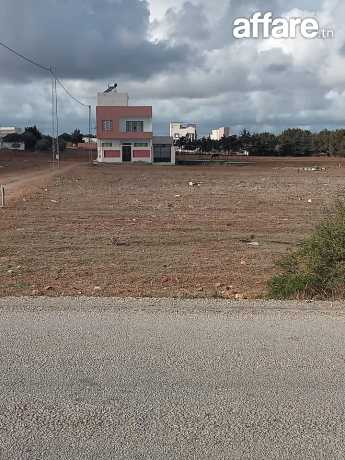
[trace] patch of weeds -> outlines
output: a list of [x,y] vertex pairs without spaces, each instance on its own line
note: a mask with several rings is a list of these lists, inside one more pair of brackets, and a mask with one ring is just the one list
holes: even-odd
[[16,289],[26,289],[30,287],[30,285],[25,283],[16,283],[16,284],[12,286]]
[[269,283],[269,297],[275,299],[320,299],[325,300],[345,297],[345,204],[339,201],[334,209],[326,219],[319,225],[311,236],[302,242],[301,246],[280,261],[279,265],[282,271],[271,279]]

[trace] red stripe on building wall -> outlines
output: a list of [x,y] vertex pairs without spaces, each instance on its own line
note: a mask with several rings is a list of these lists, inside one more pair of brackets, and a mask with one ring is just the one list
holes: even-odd
[[151,156],[151,150],[134,150],[133,153],[133,158],[150,158]]
[[121,151],[115,150],[105,150],[104,153],[104,158],[120,158],[121,156]]

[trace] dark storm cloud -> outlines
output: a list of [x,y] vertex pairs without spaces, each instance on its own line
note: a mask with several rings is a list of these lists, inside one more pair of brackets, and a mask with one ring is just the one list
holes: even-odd
[[[1,0],[0,40],[46,66],[55,65],[59,75],[65,78],[80,79],[95,79],[124,76],[136,79],[146,78],[171,66],[175,67],[184,62],[186,55],[186,47],[171,46],[165,41],[153,42],[149,40],[149,7],[147,1],[136,0]],[[0,78],[20,81],[43,73],[0,48]]]

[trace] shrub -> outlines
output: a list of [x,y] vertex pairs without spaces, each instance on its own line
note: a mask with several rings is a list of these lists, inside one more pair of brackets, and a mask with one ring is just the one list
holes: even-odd
[[273,277],[269,283],[269,297],[276,299],[329,299],[345,297],[345,207],[344,203],[338,203],[332,213],[320,224],[312,235],[303,242],[299,248],[286,257],[279,263],[282,273]]
[[52,142],[51,138],[45,137],[36,142],[36,144],[35,149],[38,151],[50,151],[52,146]]

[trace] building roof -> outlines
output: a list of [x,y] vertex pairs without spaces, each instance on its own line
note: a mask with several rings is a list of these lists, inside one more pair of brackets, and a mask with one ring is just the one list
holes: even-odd
[[153,139],[153,144],[162,144],[171,145],[173,144],[173,140],[172,137],[168,136],[154,136]]

